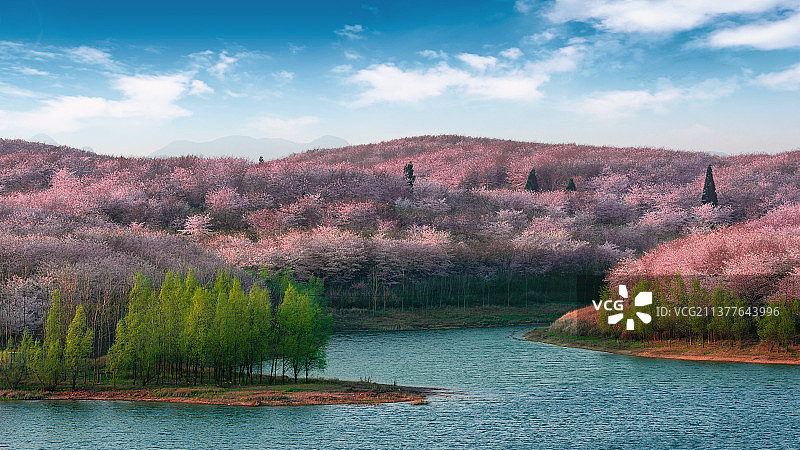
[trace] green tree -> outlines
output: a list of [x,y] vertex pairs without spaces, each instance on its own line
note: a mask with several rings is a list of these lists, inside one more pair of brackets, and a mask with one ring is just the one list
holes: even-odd
[[330,318],[316,300],[307,293],[300,293],[291,285],[284,294],[284,299],[279,308],[279,324],[281,335],[281,353],[292,369],[295,382],[297,382],[300,372],[305,370],[307,379],[309,370],[325,367],[325,347],[330,335]]
[[565,189],[565,191],[570,192],[576,191],[577,189],[573,178],[571,177]]
[[535,169],[531,169],[528,175],[526,183],[524,189],[528,191],[535,192],[539,192],[540,190],[537,177],[536,176]]
[[414,174],[414,170],[412,162],[408,162],[410,163],[406,164],[403,170],[403,174],[406,181],[409,186],[413,188],[414,183],[416,178]]
[[39,382],[43,390],[50,390],[56,388],[61,378],[64,359],[64,352],[63,352],[65,336],[62,319],[63,315],[63,306],[60,299],[60,293],[57,289],[53,294],[51,307],[49,308],[45,322],[45,329],[43,341],[28,342],[25,353],[26,360],[30,371]]
[[716,189],[712,171],[712,166],[708,165],[706,173],[704,185],[701,200],[702,204],[712,204],[712,206],[718,206],[718,201]]
[[[249,294],[247,308],[248,325],[246,359],[249,379],[252,381],[253,371],[255,364],[260,364],[266,360],[270,352],[270,344],[273,340],[274,328],[272,313],[272,307],[268,291],[261,288],[255,283],[251,288]],[[261,370],[258,375],[262,375]]]
[[84,309],[82,305],[78,305],[73,319],[69,326],[66,338],[66,344],[64,356],[66,369],[71,381],[71,386],[73,390],[75,389],[76,381],[80,373],[85,371],[87,367],[87,361],[92,349],[93,337],[93,331],[88,329]]
[[132,368],[135,359],[134,354],[134,344],[130,342],[130,336],[127,325],[127,316],[117,322],[115,340],[107,355],[106,370],[111,374],[112,383],[115,389],[117,383],[123,376],[128,368]]
[[[707,316],[703,314],[697,314],[688,318],[689,323],[692,336],[699,338],[701,346],[705,346],[705,339],[708,329],[709,320]],[[708,292],[702,288],[699,281],[695,279],[693,279],[690,284],[690,288],[688,294],[688,306],[694,308],[707,306]]]
[[15,344],[13,338],[7,342],[6,350],[0,352],[0,372],[5,380],[9,388],[14,389],[21,383],[25,375],[24,354]]

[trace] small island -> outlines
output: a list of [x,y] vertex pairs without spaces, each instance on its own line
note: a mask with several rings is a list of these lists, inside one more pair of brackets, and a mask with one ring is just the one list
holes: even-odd
[[67,388],[44,391],[33,389],[0,390],[0,401],[26,400],[69,401],[81,400],[136,401],[258,407],[256,406],[290,406],[347,404],[364,405],[372,405],[385,403],[408,402],[415,405],[427,404],[426,397],[434,393],[435,389],[399,386],[374,383],[367,381],[343,381],[335,379],[312,379],[306,382],[287,384],[228,386],[205,385],[201,386],[154,386],[150,387],[98,385],[74,390]]
[[356,382],[309,377],[309,373],[326,368],[326,347],[331,331],[331,319],[326,310],[322,282],[312,278],[307,284],[295,281],[289,273],[263,274],[245,290],[238,277],[220,270],[213,282],[202,283],[191,270],[186,274],[167,274],[160,286],[156,286],[147,278],[138,273],[124,316],[116,322],[113,343],[100,355],[92,357],[94,330],[87,325],[87,314],[82,304],[72,306],[55,290],[42,334],[35,335],[26,330],[18,344],[10,339],[5,350],[0,351],[0,382],[8,388],[0,391],[0,400],[95,400],[140,401],[247,406],[280,406],[408,402],[425,405],[425,397],[435,390],[374,383],[369,379]]

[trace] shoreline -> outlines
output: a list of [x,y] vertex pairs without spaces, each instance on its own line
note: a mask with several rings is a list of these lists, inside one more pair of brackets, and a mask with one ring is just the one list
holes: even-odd
[[578,348],[635,357],[656,358],[703,362],[720,362],[760,364],[800,365],[800,356],[795,352],[767,352],[763,347],[751,344],[743,347],[723,346],[716,343],[707,344],[703,346],[691,345],[684,341],[673,341],[657,343],[629,341],[619,341],[614,339],[579,336],[575,336],[552,332],[547,327],[533,329],[523,335],[527,340],[565,347]]
[[334,317],[334,332],[366,332],[435,330],[467,328],[487,328],[513,326],[543,326],[551,323],[573,308],[575,304],[559,302],[532,303],[527,306],[477,305],[464,308],[451,306],[426,309],[418,308],[375,310],[360,308],[329,308],[328,310]]
[[311,380],[307,383],[276,385],[255,385],[231,387],[206,386],[168,386],[113,388],[109,386],[101,386],[89,389],[81,388],[72,391],[68,388],[45,392],[30,389],[0,390],[0,401],[76,401],[80,400],[99,401],[124,401],[199,404],[225,406],[244,406],[249,407],[272,406],[350,405],[376,405],[386,403],[409,403],[413,405],[427,405],[427,398],[444,390],[433,388],[386,385],[374,383],[331,380]]

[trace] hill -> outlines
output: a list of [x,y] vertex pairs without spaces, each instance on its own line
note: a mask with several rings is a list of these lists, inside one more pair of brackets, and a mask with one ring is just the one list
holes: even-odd
[[[0,141],[0,326],[16,330],[41,321],[42,305],[56,286],[76,302],[103,300],[118,306],[136,271],[156,279],[168,271],[195,268],[200,278],[212,278],[219,267],[231,267],[246,278],[246,269],[267,267],[272,272],[290,268],[301,281],[314,276],[323,278],[331,307],[403,308],[448,305],[508,305],[596,295],[596,280],[618,263],[676,238],[698,236],[740,221],[757,220],[775,209],[800,202],[800,152],[720,158],[709,154],[642,148],[618,148],[545,144],[453,136],[422,136],[375,144],[311,151],[259,164],[246,159],[186,157],[132,158],[105,156],[74,149],[13,140]],[[707,165],[712,164],[720,205],[702,205],[700,199]],[[535,169],[540,191],[528,191],[523,188],[530,169]],[[403,176],[403,166],[412,160],[417,178],[412,187]],[[570,178],[576,186],[574,193],[563,190]]]
[[300,143],[278,138],[265,138],[259,139],[246,136],[228,136],[205,142],[194,142],[185,140],[175,141],[152,153],[150,157],[172,157],[190,155],[209,157],[231,157],[242,158],[257,161],[262,157],[267,160],[278,158],[311,149],[342,147],[348,145],[347,141],[334,136],[323,136],[309,143]]

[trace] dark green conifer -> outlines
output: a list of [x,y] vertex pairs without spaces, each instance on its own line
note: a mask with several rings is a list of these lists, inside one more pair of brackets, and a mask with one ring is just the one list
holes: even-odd
[[540,188],[539,187],[538,181],[536,176],[535,169],[531,169],[528,175],[527,180],[525,186],[525,190],[533,192],[539,192]]
[[409,186],[413,188],[413,185],[415,181],[416,176],[415,178],[412,161],[410,162],[404,167],[403,172],[404,176]]
[[572,191],[576,191],[577,189],[573,179],[572,176],[569,180],[568,184],[565,189],[565,191],[569,192]]
[[714,181],[712,171],[712,166],[708,164],[701,200],[702,204],[706,204],[710,203],[713,207],[718,205],[718,200]]

